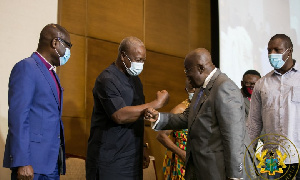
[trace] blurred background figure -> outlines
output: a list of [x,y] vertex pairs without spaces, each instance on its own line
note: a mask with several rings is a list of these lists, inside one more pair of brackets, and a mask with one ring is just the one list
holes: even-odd
[[249,70],[244,73],[243,78],[241,82],[241,91],[243,95],[244,99],[245,107],[245,113],[246,119],[244,120],[248,120],[247,119],[249,112],[251,97],[255,84],[261,77],[260,73],[258,71],[254,70]]
[[[164,178],[165,180],[176,179],[184,179],[185,169],[184,162],[185,164],[186,154],[186,146],[188,129],[183,129],[178,131],[172,130],[167,130],[159,131],[157,136],[157,140],[163,145],[167,148],[165,156],[163,163],[163,168]],[[185,89],[188,94],[188,98],[179,104],[171,110],[171,114],[172,113],[176,114],[183,113],[186,108],[190,105],[192,97],[193,97],[195,90],[190,83],[188,79],[186,79],[185,85]]]

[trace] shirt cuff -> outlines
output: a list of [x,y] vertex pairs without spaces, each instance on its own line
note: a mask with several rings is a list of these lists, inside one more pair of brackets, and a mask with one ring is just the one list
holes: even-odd
[[155,129],[160,120],[160,113],[158,113],[158,118],[156,122],[152,122],[151,125],[153,130],[157,131],[159,131]]

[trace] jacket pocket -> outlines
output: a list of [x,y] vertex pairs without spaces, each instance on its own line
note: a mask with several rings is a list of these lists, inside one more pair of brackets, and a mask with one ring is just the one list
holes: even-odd
[[43,136],[41,134],[31,133],[30,136],[30,140],[31,142],[35,142],[40,143],[42,139]]

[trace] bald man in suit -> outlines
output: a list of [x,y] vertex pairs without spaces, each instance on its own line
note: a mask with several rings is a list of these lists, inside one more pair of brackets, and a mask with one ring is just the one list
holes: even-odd
[[155,122],[153,127],[155,130],[172,129],[183,129],[188,128],[189,131],[187,143],[186,168],[186,179],[210,180],[241,179],[241,178],[248,179],[247,173],[243,173],[244,167],[244,153],[248,144],[249,144],[245,126],[245,110],[243,97],[239,89],[234,82],[213,65],[210,54],[206,49],[200,48],[192,51],[186,56],[184,63],[186,75],[193,87],[197,89],[189,107],[183,114],[159,113],[152,108],[148,108],[145,112],[145,119]]

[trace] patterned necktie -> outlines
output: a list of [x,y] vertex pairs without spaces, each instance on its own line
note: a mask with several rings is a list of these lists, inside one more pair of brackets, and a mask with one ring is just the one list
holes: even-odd
[[201,86],[200,91],[199,93],[198,93],[196,101],[193,107],[194,109],[195,110],[198,104],[203,93],[205,88],[202,88]]

